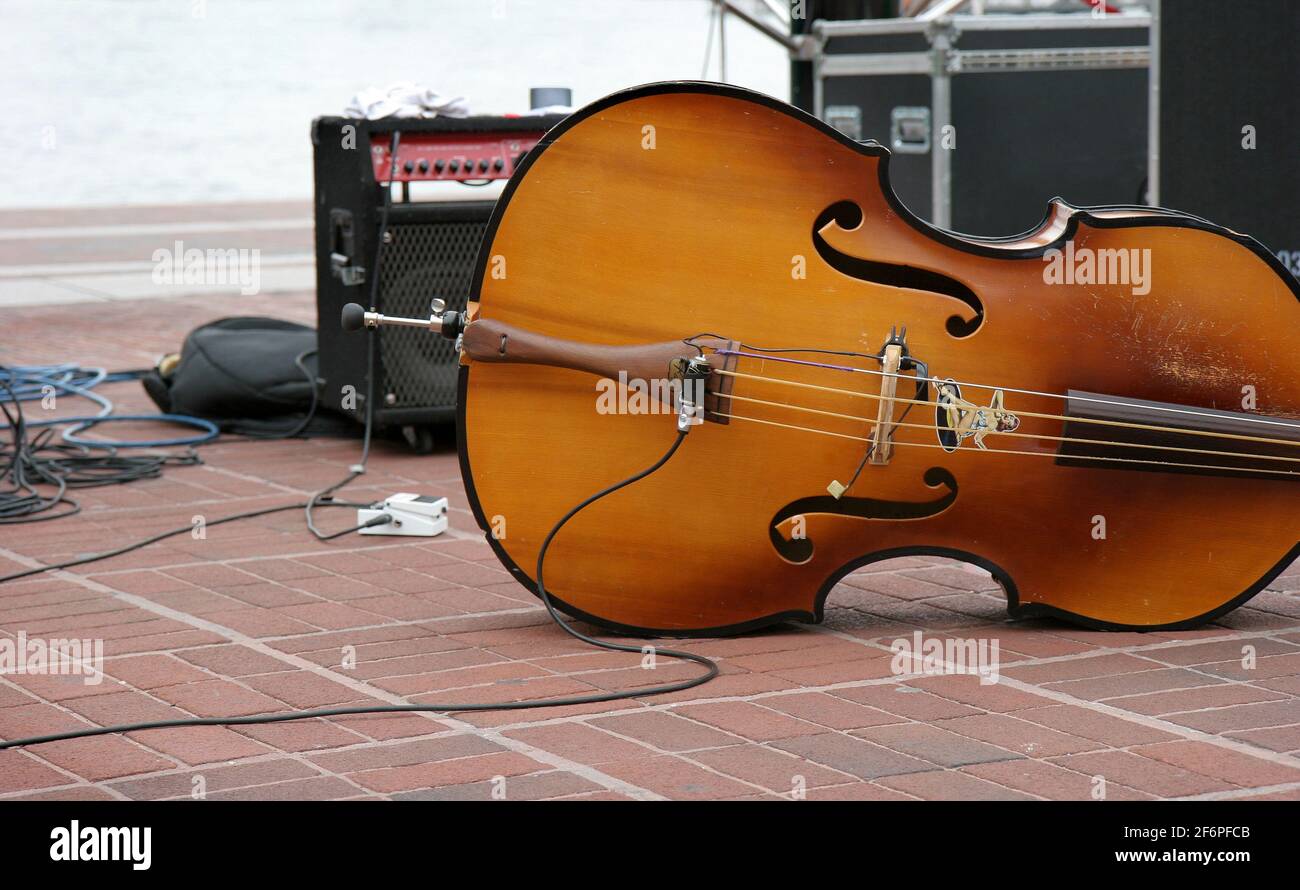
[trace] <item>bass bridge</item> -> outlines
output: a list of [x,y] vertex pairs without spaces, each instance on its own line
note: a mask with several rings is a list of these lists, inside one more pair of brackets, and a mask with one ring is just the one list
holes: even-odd
[[[894,435],[902,420],[895,421],[896,405],[905,403],[904,418],[914,404],[929,402],[929,374],[927,365],[912,355],[907,342],[907,326],[893,326],[878,354],[880,387],[876,407],[876,419],[868,438],[868,444],[863,458],[847,485],[834,478],[826,488],[833,498],[840,499],[856,480],[866,465],[881,466],[888,465],[895,451]],[[898,393],[898,381],[907,378],[904,371],[915,371],[915,396],[899,398]]]

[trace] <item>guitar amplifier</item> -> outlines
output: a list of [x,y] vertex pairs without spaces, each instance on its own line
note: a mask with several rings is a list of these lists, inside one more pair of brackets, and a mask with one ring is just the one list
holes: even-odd
[[[479,249],[502,180],[509,179],[525,155],[562,116],[544,116],[366,120],[325,116],[313,122],[319,369],[320,403],[362,422],[366,417],[367,351],[363,337],[342,333],[339,322],[342,306],[350,302],[370,306],[385,187],[393,191],[374,307],[385,314],[412,317],[429,316],[432,299],[443,299],[449,309],[464,309]],[[418,452],[432,446],[432,426],[455,419],[457,362],[453,343],[416,328],[383,328],[375,333],[374,422],[377,428],[400,428]],[[399,131],[396,173],[391,182],[393,131]]]
[[1152,9],[1156,17],[1158,90],[1154,94],[1158,124],[1152,163],[1156,197],[1161,205],[1192,213],[1256,238],[1273,251],[1293,275],[1300,276],[1300,171],[1300,96],[1294,87],[1300,79],[1300,4],[1290,0],[1254,0],[1248,3],[1222,3],[1209,0],[1165,0]]

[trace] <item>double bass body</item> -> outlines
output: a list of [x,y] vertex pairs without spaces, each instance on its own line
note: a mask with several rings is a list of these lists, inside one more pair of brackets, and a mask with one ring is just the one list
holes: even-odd
[[[730,392],[660,471],[582,512],[558,536],[547,555],[546,587],[566,610],[616,628],[682,634],[738,631],[781,620],[819,620],[834,582],[857,566],[895,556],[936,554],[986,567],[1005,588],[1012,616],[1052,615],[1097,627],[1187,627],[1223,613],[1258,592],[1300,552],[1300,442],[1287,450],[1300,420],[1300,289],[1260,244],[1189,216],[1150,208],[1076,209],[1055,200],[1039,229],[1017,239],[969,239],[929,227],[901,205],[888,186],[886,150],[850,142],[808,116],[762,96],[728,87],[690,83],[655,85],[617,94],[578,112],[548,136],[500,200],[479,259],[479,336],[471,324],[461,373],[460,454],[471,507],[504,563],[529,587],[542,539],[561,515],[588,495],[651,464],[672,440],[675,425],[659,411],[605,414],[597,408],[603,352],[563,366],[495,361],[493,324],[587,345],[665,344],[649,366],[662,367],[684,339],[707,333]],[[882,344],[905,325],[906,351],[936,382],[916,392],[917,364],[898,371],[888,460],[863,461],[879,419]],[[1258,447],[1267,457],[1235,456]]]

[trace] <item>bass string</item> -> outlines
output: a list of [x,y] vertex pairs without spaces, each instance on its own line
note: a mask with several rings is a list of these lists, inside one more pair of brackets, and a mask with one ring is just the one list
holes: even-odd
[[[1224,472],[1243,472],[1252,474],[1266,474],[1290,477],[1300,476],[1300,472],[1294,471],[1248,468],[1230,466],[1203,464],[1173,463],[1165,461],[1099,456],[1087,456],[1078,459],[1090,461],[1102,461],[1123,464],[1149,465],[1187,469],[1201,469]],[[796,431],[819,434],[867,443],[872,442],[869,438],[739,415],[712,411],[715,416]],[[966,449],[965,453],[975,453],[991,455],[1033,456],[1057,458],[1054,452],[1001,449],[977,449]],[[893,446],[930,448],[947,450],[943,445],[902,441],[893,441]]]
[[[1300,457],[1290,457],[1277,455],[1251,454],[1141,443],[1132,443],[1030,433],[991,431],[992,435],[1060,442],[1114,447],[1169,451],[1220,457],[1245,458],[1300,463]],[[875,418],[840,413],[786,403],[776,402],[733,394],[727,395],[718,393],[716,397],[855,421],[876,424]],[[939,432],[941,428],[934,424],[912,423],[899,420],[888,423],[891,428],[911,428]]]
[[[1290,448],[1300,447],[1300,443],[1287,440],[1228,433],[1187,429],[1096,418],[1073,417],[1022,410],[1010,412],[1024,417],[1135,429],[1175,434],[1216,438],[1284,446]],[[721,369],[713,369],[712,373],[738,378],[749,379],[878,401],[882,401],[886,398],[878,394],[855,391]],[[899,397],[888,400],[896,403],[937,407],[947,407],[936,401],[911,399]]]
[[[767,360],[838,371],[856,373],[941,384],[949,381],[936,377],[922,377],[908,374],[804,360],[736,350],[716,349],[715,354]],[[1071,396],[1063,394],[954,380],[952,383],[962,387],[1009,392],[1026,395],[1065,400],[1073,400],[1097,404],[1123,407],[1128,404],[1108,399],[1083,396]],[[1184,407],[1150,405],[1145,407],[1150,410],[1199,417],[1219,418],[1220,415],[1197,409]],[[1238,419],[1244,422],[1279,427],[1300,432],[1300,424],[1266,417],[1243,416]],[[846,355],[859,355],[855,353],[831,353]],[[792,350],[816,352],[821,350]]]

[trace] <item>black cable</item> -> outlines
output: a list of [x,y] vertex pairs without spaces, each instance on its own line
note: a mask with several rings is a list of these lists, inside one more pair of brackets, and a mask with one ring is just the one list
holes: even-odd
[[[679,650],[657,649],[656,654],[678,660],[692,661],[706,667],[705,673],[688,679],[646,688],[528,701],[437,705],[425,704],[340,707],[238,717],[182,718],[100,727],[94,727],[0,742],[0,750],[57,741],[154,729],[200,726],[229,726],[263,724],[361,714],[408,712],[432,712],[443,713],[518,710],[602,703],[682,691],[704,684],[719,674],[717,663],[704,656]],[[641,647],[594,638],[574,628],[557,611],[544,584],[543,572],[546,555],[553,540],[571,519],[588,506],[654,473],[670,460],[684,440],[686,432],[679,432],[671,447],[651,466],[588,497],[568,511],[547,534],[539,551],[536,571],[537,591],[552,619],[568,634],[590,645],[607,650],[640,653]],[[292,509],[295,505],[269,509],[265,512]],[[237,517],[229,517],[221,521],[231,521]]]
[[[165,539],[192,531],[193,525],[185,525],[115,549],[89,555],[61,563],[39,566],[0,577],[1,584],[50,571],[61,570],[110,558],[137,550]],[[235,514],[204,522],[206,528],[239,520],[304,508],[307,502],[300,502]],[[360,508],[372,506],[366,503],[348,502],[326,499],[320,506],[334,506]],[[391,522],[393,518],[384,514],[358,526],[357,529],[373,527]]]
[[[76,566],[98,561],[134,551],[167,538],[192,531],[193,525],[186,525],[153,536],[116,549],[86,556],[61,563],[39,566],[0,577],[1,584],[50,571],[61,570]],[[206,522],[205,528],[235,521],[304,507],[304,503],[295,503],[227,516]]]
[[[597,501],[654,473],[670,460],[679,448],[687,435],[686,431],[679,431],[672,445],[659,460],[646,469],[590,496],[567,512],[548,533],[539,551],[536,574],[537,591],[552,619],[570,635],[593,646],[610,650],[639,653],[642,647],[616,643],[591,637],[577,630],[559,615],[545,587],[543,576],[544,560],[551,542],[564,526],[579,512]],[[718,670],[716,663],[704,656],[679,650],[659,649],[657,653],[674,659],[693,661],[706,667],[706,673],[690,680],[649,689],[618,694],[609,699],[595,699],[599,701],[609,701],[641,695],[650,695],[684,690],[705,683],[717,676]]]
[[[0,524],[22,524],[63,518],[81,512],[79,503],[66,495],[70,489],[99,487],[159,477],[167,465],[197,465],[202,461],[192,447],[178,454],[122,455],[111,445],[91,446],[55,441],[55,427],[45,426],[32,436],[22,406],[22,398],[10,381],[16,381],[22,387],[22,377],[8,368],[0,365],[0,384],[8,398],[0,402],[0,408],[11,431],[10,441],[0,445],[0,481],[9,483],[0,493]],[[36,486],[51,486],[55,491],[45,496]]]
[[[373,521],[353,526],[328,534],[321,532],[315,525],[312,513],[317,507],[341,506],[346,507],[365,508],[375,506],[371,503],[340,501],[333,498],[334,493],[349,484],[365,471],[354,471],[346,477],[333,485],[314,493],[303,506],[308,530],[320,541],[330,541],[379,523]],[[391,521],[391,517],[385,515],[385,521]]]

